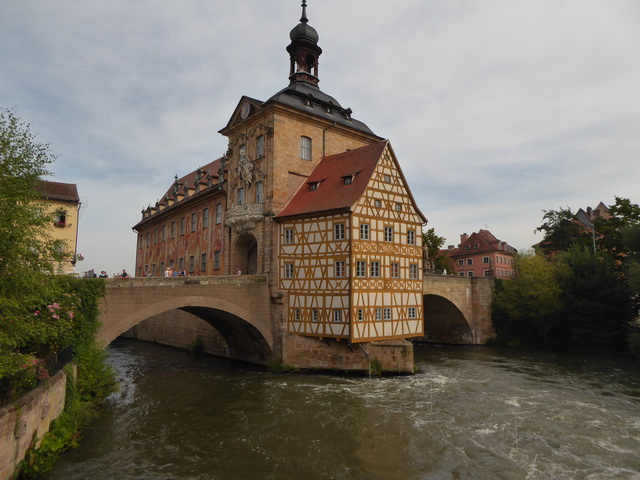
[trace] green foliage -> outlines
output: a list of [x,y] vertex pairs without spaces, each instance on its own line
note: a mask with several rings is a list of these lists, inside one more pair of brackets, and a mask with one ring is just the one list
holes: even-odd
[[640,225],[640,206],[633,204],[630,200],[625,198],[615,197],[615,204],[608,208],[610,218],[599,217],[594,220],[599,250],[605,251],[615,255],[624,257],[625,250],[631,245],[626,244],[633,238],[625,238],[627,229]]
[[4,315],[13,314],[26,303],[35,306],[37,296],[42,290],[47,276],[53,269],[52,261],[61,258],[55,247],[54,242],[46,232],[53,218],[46,213],[39,200],[36,188],[42,177],[48,174],[46,166],[54,161],[55,156],[50,153],[47,145],[38,143],[29,126],[21,122],[11,110],[0,110],[0,216],[3,220],[0,224],[0,309]]
[[633,314],[631,292],[624,280],[617,274],[613,257],[595,253],[585,246],[574,246],[551,260],[541,255],[526,254],[516,256],[516,276],[510,281],[496,282],[493,303],[493,320],[500,343],[522,344],[547,344],[581,346],[619,347],[624,345]]
[[592,239],[591,232],[586,230],[580,223],[576,221],[576,217],[569,207],[565,208],[560,207],[558,210],[543,210],[543,224],[534,231],[544,233],[543,239],[540,243],[540,248],[543,253],[547,255],[553,255],[558,252],[566,250],[575,244],[584,245],[592,245]]
[[440,250],[444,244],[446,239],[437,235],[433,227],[422,233],[424,249],[426,253],[425,264],[427,271],[435,273],[440,273],[444,271],[453,272],[454,268],[450,258],[441,252]]
[[548,261],[545,257],[528,252],[516,255],[514,259],[516,274],[511,280],[505,281],[497,280],[493,300],[493,322],[498,334],[498,340],[506,343],[516,341],[520,343],[560,343],[569,335],[562,321],[563,307],[560,298],[562,292],[559,280],[559,265]]
[[67,384],[65,408],[63,412],[57,419],[53,421],[49,430],[43,437],[39,448],[35,449],[36,438],[32,443],[32,445],[19,468],[19,479],[23,480],[40,478],[53,467],[60,455],[66,450],[77,446],[85,427],[90,424],[99,412],[95,402],[89,402],[85,401],[77,386],[73,382],[71,369],[67,369]]
[[374,357],[370,362],[370,371],[371,375],[381,376],[382,374],[382,363],[380,359],[376,357]]
[[564,307],[564,321],[571,327],[571,339],[574,344],[583,345],[620,346],[624,344],[628,328],[633,318],[632,300],[630,288],[617,273],[612,256],[605,254],[597,254],[585,247],[574,246],[557,258],[569,267],[567,273],[560,278],[563,292],[561,297]]

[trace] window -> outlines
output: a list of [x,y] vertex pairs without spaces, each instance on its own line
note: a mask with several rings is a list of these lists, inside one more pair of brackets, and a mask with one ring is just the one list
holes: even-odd
[[360,239],[363,240],[369,240],[369,225],[367,224],[361,224],[360,227]]
[[298,309],[297,308],[294,312],[294,321],[299,322],[300,320],[300,310]]
[[191,216],[191,232],[195,232],[197,228],[197,215],[196,213],[192,213]]
[[415,245],[416,243],[416,234],[414,230],[409,230],[407,233],[407,244],[411,245]]
[[220,269],[220,251],[215,251],[214,254],[214,269],[216,270]]
[[237,191],[237,204],[240,205],[241,205],[245,204],[245,189],[243,188],[239,188]]
[[344,277],[346,272],[345,271],[345,262],[343,261],[336,261],[334,265],[334,269],[335,277]]
[[260,158],[264,156],[264,135],[259,135],[256,139],[256,158]]
[[485,256],[482,260],[484,264],[489,264],[490,262],[490,258]]
[[349,185],[352,183],[353,177],[354,176],[349,175],[347,176],[342,177],[343,179],[343,184],[345,185]]
[[466,276],[465,275],[465,273],[463,272],[459,272],[458,275],[462,277]]
[[220,224],[222,220],[222,205],[223,204],[219,203],[217,204],[216,205],[216,224]]
[[391,278],[399,278],[399,264],[394,262],[390,264],[390,274]]
[[342,321],[342,311],[340,310],[334,310],[333,313],[333,322],[336,323],[341,323]]
[[318,311],[315,309],[313,309],[312,312],[312,321],[313,323],[317,323],[318,321]]
[[389,175],[384,175],[383,177],[383,181],[387,183],[391,183],[391,176]]
[[154,239],[154,244],[157,244],[158,242],[158,229],[156,229],[158,228],[154,229],[154,234],[153,241]]
[[181,217],[180,228],[180,235],[185,235],[186,227],[186,217]]
[[339,223],[334,225],[334,240],[344,240],[345,238],[345,226],[343,223]]
[[411,279],[418,279],[418,265],[416,264],[410,264],[409,272],[410,278]]
[[184,270],[185,263],[184,262],[184,258],[180,257],[182,258],[179,258],[179,270]]
[[304,160],[311,161],[312,157],[312,142],[309,137],[301,136],[300,139],[300,158]]
[[170,235],[172,239],[175,238],[176,230],[176,222],[172,220],[170,230]]
[[193,273],[195,269],[195,255],[194,257],[193,255],[189,257],[189,273]]
[[285,229],[284,232],[284,244],[293,244],[294,232],[294,230],[292,229]]
[[166,225],[164,225],[162,226],[161,235],[161,241],[164,242],[166,241]]
[[146,246],[148,247],[150,244],[150,232],[148,231],[146,235]]
[[416,308],[414,307],[409,307],[408,311],[408,315],[409,319],[413,319],[417,318]]
[[396,211],[402,211],[402,204],[398,203],[396,203],[395,206]]
[[376,308],[375,311],[375,320],[378,321],[382,321],[383,317],[383,315],[382,308]]
[[469,258],[466,260],[466,264],[468,265],[472,265],[473,263],[473,258]]
[[377,199],[374,200],[374,205],[376,208],[380,208],[381,206],[381,200]]
[[359,277],[365,277],[366,275],[366,262],[364,261],[357,261],[356,264],[356,276]]
[[319,182],[310,182],[309,185],[311,191],[313,191],[317,190],[317,189]]
[[207,258],[207,257],[206,253],[202,253],[201,256],[201,272],[206,272]]
[[459,266],[463,266],[464,265],[464,261],[463,259],[459,259],[457,262]]
[[209,210],[210,209],[206,208],[204,209],[203,210],[203,229],[208,228],[209,222]]
[[469,277],[473,277],[473,271],[468,271],[467,276]]
[[361,322],[364,321],[364,310],[362,309],[358,309],[357,312],[357,320]]
[[285,278],[293,278],[294,274],[294,264],[292,263],[285,263],[284,268],[285,266],[285,270],[284,274]]
[[393,228],[391,227],[384,227],[384,241],[387,242],[393,242]]
[[392,315],[391,308],[384,308],[383,311],[384,316],[384,320],[390,320],[392,319]]
[[491,271],[489,270],[484,270],[483,273],[484,273],[484,277],[490,277],[491,275]]
[[262,181],[258,181],[255,185],[255,202],[258,204],[264,203],[263,188],[263,183]]
[[157,273],[157,268],[155,263],[153,264],[152,265],[152,274],[154,277]]
[[370,267],[371,273],[371,277],[377,278],[380,277],[380,262],[378,261],[372,261]]

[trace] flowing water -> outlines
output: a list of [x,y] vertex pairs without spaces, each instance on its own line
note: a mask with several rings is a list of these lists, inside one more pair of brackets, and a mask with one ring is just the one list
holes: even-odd
[[105,412],[86,433],[79,448],[65,453],[48,479],[119,479],[359,479],[376,480],[445,479],[640,479],[640,368],[627,358],[604,355],[521,351],[483,347],[416,346],[415,355],[419,373],[415,376],[372,378],[353,376],[272,373],[250,366],[209,357],[195,358],[180,350],[139,342],[119,340],[109,350],[110,360],[116,369],[122,386],[111,398]]

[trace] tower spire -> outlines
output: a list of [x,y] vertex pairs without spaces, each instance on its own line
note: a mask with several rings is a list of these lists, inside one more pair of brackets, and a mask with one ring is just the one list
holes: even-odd
[[302,13],[299,24],[291,30],[290,34],[291,44],[286,48],[290,55],[290,67],[289,78],[291,83],[298,81],[303,81],[317,85],[319,81],[318,76],[318,59],[323,50],[317,44],[319,36],[316,30],[308,24],[308,20],[306,10],[307,5],[306,0],[302,0]]

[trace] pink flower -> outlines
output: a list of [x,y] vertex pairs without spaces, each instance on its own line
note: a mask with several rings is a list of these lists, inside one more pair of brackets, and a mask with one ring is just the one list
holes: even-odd
[[53,313],[52,318],[56,320],[60,319],[59,315],[55,314],[54,315]]
[[37,310],[34,312],[34,316],[38,316],[40,312],[41,311]]
[[74,318],[74,313],[73,311],[69,311],[68,314],[69,318],[72,319]]

